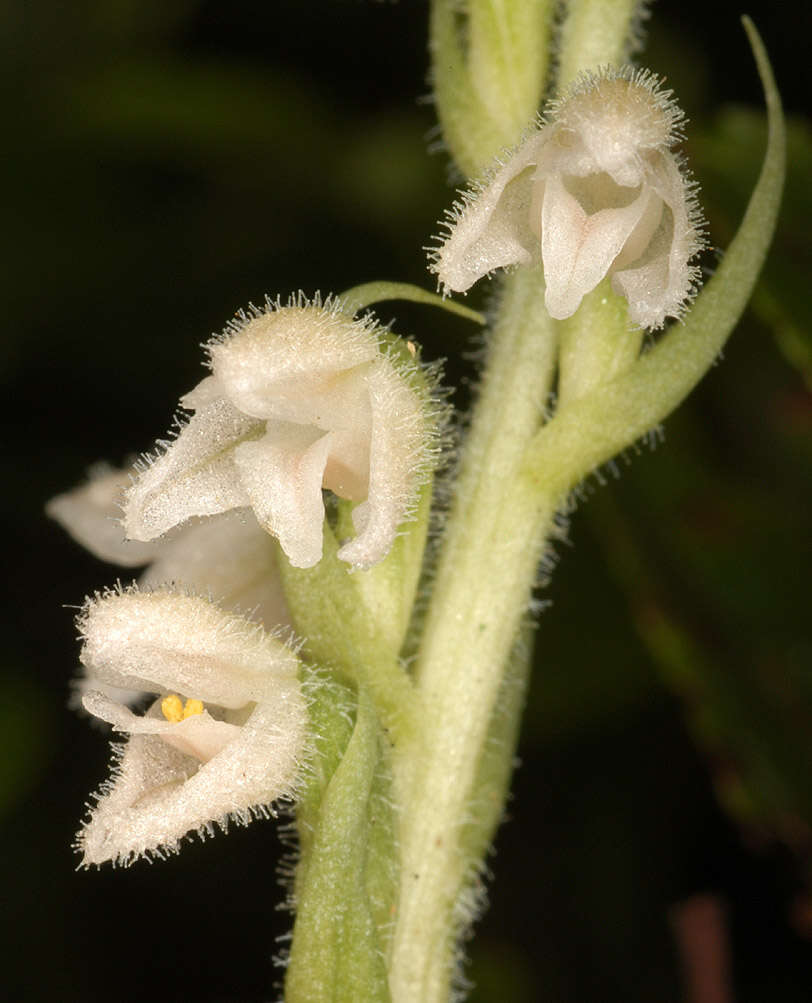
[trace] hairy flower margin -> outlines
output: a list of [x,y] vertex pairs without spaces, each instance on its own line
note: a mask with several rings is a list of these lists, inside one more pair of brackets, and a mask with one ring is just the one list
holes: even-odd
[[[246,825],[255,815],[267,815],[273,802],[294,797],[308,756],[306,703],[297,676],[299,661],[293,650],[252,622],[224,611],[203,598],[166,588],[147,593],[134,587],[96,596],[88,601],[78,619],[83,644],[80,657],[89,679],[82,701],[87,711],[129,737],[123,746],[114,746],[112,776],[102,787],[76,842],[84,866],[110,861],[127,864],[141,856],[161,856],[178,850],[180,841],[189,831],[210,836],[216,823],[224,830],[231,821]],[[142,716],[108,694],[120,691],[151,694],[154,698]]]
[[551,105],[546,120],[456,203],[447,219],[448,236],[432,251],[430,267],[446,291],[464,292],[483,276],[499,268],[542,263],[545,285],[545,305],[553,319],[566,319],[576,311],[583,297],[610,274],[614,291],[627,298],[629,322],[639,328],[660,329],[668,317],[680,318],[697,289],[699,269],[690,262],[703,246],[702,219],[693,184],[687,177],[681,157],[671,149],[682,137],[683,114],[655,75],[626,66],[582,75],[564,97]]
[[395,340],[371,318],[353,319],[336,299],[307,301],[301,295],[283,306],[277,301],[241,314],[206,345],[211,374],[181,399],[181,407],[194,413],[171,441],[144,465],[124,501],[124,528],[129,539],[149,542],[192,517],[208,516],[250,506],[261,526],[278,540],[291,565],[310,568],[321,559],[324,510],[322,488],[356,504],[351,515],[357,535],[339,548],[338,557],[354,568],[368,568],[386,557],[401,524],[413,515],[420,486],[430,476],[436,436],[429,390],[419,366],[389,344]]

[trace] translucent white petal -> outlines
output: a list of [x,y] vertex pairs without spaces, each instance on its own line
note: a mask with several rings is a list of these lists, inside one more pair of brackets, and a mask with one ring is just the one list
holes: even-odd
[[112,593],[89,602],[78,621],[84,643],[79,657],[90,675],[109,685],[150,692],[181,692],[222,707],[237,708],[261,700],[274,692],[280,678],[294,676],[298,662],[292,652],[245,618],[224,612],[205,599],[164,590],[149,593],[133,589],[120,593]]
[[321,494],[325,468],[332,443],[331,435],[309,427],[269,421],[267,434],[260,441],[244,443],[236,451],[236,460],[243,485],[260,525],[277,538],[288,559],[295,567],[311,567],[320,561],[322,550],[322,526],[324,518],[324,507]]
[[463,204],[453,218],[449,235],[437,251],[432,267],[442,285],[452,291],[463,292],[485,275],[498,268],[533,262],[538,254],[537,240],[532,232],[529,209],[534,181],[533,169],[546,137],[545,129],[533,134],[503,163],[499,165],[492,177],[482,188],[467,195]]
[[[590,171],[606,171],[621,185],[636,185],[640,183],[640,171],[637,162],[637,151],[668,148],[674,142],[674,131],[682,116],[667,94],[658,90],[658,79],[647,72],[623,67],[616,69],[608,69],[596,75],[584,75],[556,108],[556,127],[576,138],[575,146],[593,163]],[[563,169],[569,174],[568,165]]]
[[221,383],[213,376],[207,376],[190,391],[180,398],[180,406],[189,411],[196,411],[225,398],[225,393]]
[[662,200],[652,191],[652,196],[647,201],[646,208],[638,223],[624,245],[622,250],[613,263],[613,272],[617,272],[628,264],[637,261],[645,254],[662,223],[664,208]]
[[368,389],[364,386],[367,405],[365,419],[365,423],[354,429],[341,429],[330,431],[330,451],[324,473],[323,486],[342,498],[355,501],[359,501],[367,497],[369,489],[370,447],[372,435],[372,421],[370,413]]
[[369,464],[369,484],[367,500],[353,509],[353,520],[358,535],[339,549],[338,557],[355,567],[367,568],[381,560],[391,548],[399,525],[407,518],[414,503],[420,468],[424,461],[425,421],[420,400],[387,360],[379,360],[365,375],[372,414],[372,429]]
[[175,441],[144,470],[127,493],[124,508],[124,524],[127,537],[138,540],[151,540],[191,517],[211,515],[249,504],[234,464],[234,449],[239,443],[258,437],[264,430],[263,424],[240,413],[228,401],[220,399],[208,404],[195,413],[181,431]]
[[234,609],[251,616],[268,628],[291,623],[276,565],[275,545],[272,539],[259,525],[250,508],[242,508],[188,524],[162,546],[158,557],[139,579],[142,589],[175,583],[196,594],[208,596],[224,609]]
[[668,317],[680,317],[692,293],[697,277],[697,269],[689,263],[702,245],[695,220],[696,210],[693,196],[673,157],[658,154],[651,157],[648,186],[662,201],[666,208],[646,248],[637,260],[631,260],[625,255],[613,277],[613,288],[628,299],[630,320],[641,327],[660,328]]
[[100,559],[126,567],[135,567],[151,562],[160,550],[160,544],[126,540],[121,519],[121,502],[125,491],[131,480],[131,471],[107,469],[93,477],[85,484],[71,491],[58,495],[46,504],[46,513],[60,524],[75,540]]
[[590,215],[586,214],[576,198],[568,192],[560,178],[555,177],[547,179],[542,210],[542,255],[546,287],[545,302],[551,317],[563,319],[572,315],[578,307],[584,295],[593,289],[606,275],[629,237],[644,215],[651,193],[644,190],[631,204],[622,208],[602,209]]
[[615,273],[612,278],[612,286],[615,291],[626,298],[629,304],[629,318],[632,323],[642,328],[655,328],[660,327],[671,310],[678,310],[683,295],[671,300],[667,300],[669,279],[667,248],[663,248],[661,253],[644,265]]

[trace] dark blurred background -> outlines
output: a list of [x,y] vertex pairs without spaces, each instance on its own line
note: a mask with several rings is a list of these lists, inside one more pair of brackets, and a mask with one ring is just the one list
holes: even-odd
[[[271,965],[291,920],[276,910],[277,827],[263,821],[208,843],[191,842],[176,859],[121,871],[77,872],[71,843],[86,800],[107,772],[107,738],[65,708],[77,654],[72,607],[120,573],[87,555],[42,514],[46,499],[78,482],[99,458],[119,464],[167,430],[178,397],[201,377],[199,345],[240,307],[269,293],[335,291],[379,277],[431,285],[422,251],[450,199],[447,158],[428,152],[434,120],[428,94],[425,2],[190,0],[20,0],[0,6],[3,151],[2,365],[5,417],[2,506],[7,551],[0,698],[0,854],[5,987],[7,999],[85,1001],[271,1001],[280,972]],[[808,288],[812,152],[803,87],[811,25],[807,7],[758,1],[748,8],[764,34],[792,118],[787,200],[773,256],[749,313],[715,369],[667,427],[662,446],[634,451],[585,489],[546,599],[513,799],[492,860],[491,906],[469,950],[475,1003],[627,1003],[681,1000],[683,966],[672,931],[691,923],[685,902],[711,901],[726,914],[737,1000],[808,1000],[812,989],[812,902],[808,895],[812,809],[812,638],[807,577],[812,551],[812,342]],[[758,170],[764,135],[758,83],[734,3],[662,0],[655,8],[644,64],[667,76],[692,120],[688,152],[718,246],[731,237]],[[385,304],[380,316],[423,343],[427,359],[446,357],[457,404],[467,401],[473,370],[461,357],[471,333],[465,322],[425,308]]]

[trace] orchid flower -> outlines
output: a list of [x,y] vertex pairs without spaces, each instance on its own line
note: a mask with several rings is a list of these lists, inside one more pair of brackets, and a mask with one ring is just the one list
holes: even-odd
[[53,498],[46,507],[46,512],[78,542],[100,559],[126,567],[149,565],[138,579],[143,588],[180,582],[187,591],[208,596],[225,609],[232,609],[258,621],[269,629],[290,624],[290,617],[276,566],[275,548],[268,536],[259,526],[251,510],[246,508],[203,519],[191,520],[167,536],[147,542],[126,540],[121,522],[121,500],[126,488],[133,480],[135,471],[98,465],[87,483]]
[[[225,829],[230,820],[243,824],[268,811],[273,801],[293,796],[306,754],[306,706],[297,677],[298,659],[292,650],[245,618],[225,612],[207,600],[168,589],[146,592],[133,588],[104,594],[88,601],[78,620],[83,642],[81,658],[90,679],[99,682],[99,689],[87,689],[82,700],[86,710],[129,738],[116,752],[111,779],[102,787],[89,818],[76,839],[85,865],[110,861],[128,863],[140,856],[176,851],[182,837],[190,831],[211,835],[215,822]],[[155,698],[143,717],[109,696],[110,688],[153,694]]]
[[383,349],[384,332],[370,319],[354,320],[333,301],[306,303],[300,299],[283,307],[277,303],[241,315],[207,345],[211,374],[180,401],[193,415],[171,443],[145,466],[126,495],[123,526],[129,539],[150,542],[190,518],[251,506],[260,525],[276,538],[293,566],[312,567],[322,554],[323,488],[357,504],[352,513],[356,536],[342,545],[337,556],[354,567],[367,568],[381,560],[391,547],[399,527],[413,512],[419,487],[429,468],[431,434],[426,419],[426,395],[416,389],[415,366],[402,363],[394,350]]
[[668,317],[680,317],[696,288],[699,272],[691,260],[702,247],[701,218],[692,183],[686,178],[680,157],[671,149],[681,137],[682,112],[650,72],[625,67],[582,76],[564,98],[552,106],[548,119],[493,169],[487,179],[463,195],[450,214],[447,238],[433,251],[431,266],[445,290],[463,292],[483,276],[499,268],[542,263],[545,286],[545,306],[555,320],[572,316],[585,295],[609,275],[615,292],[627,298],[629,321],[639,328],[660,329]]

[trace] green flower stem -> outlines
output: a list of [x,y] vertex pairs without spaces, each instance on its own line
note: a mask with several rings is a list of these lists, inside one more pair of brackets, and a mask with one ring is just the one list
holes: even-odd
[[557,84],[559,92],[565,91],[583,70],[595,70],[601,66],[626,62],[632,49],[638,21],[643,4],[638,0],[566,0],[564,5],[565,15],[561,26],[559,62]]
[[629,323],[626,300],[612,291],[611,280],[607,278],[585,297],[573,316],[560,322],[559,372],[556,399],[559,410],[588,393],[597,386],[614,378],[632,365],[638,356],[643,335],[641,330],[632,328]]
[[[542,415],[556,360],[556,327],[543,311],[543,287],[536,269],[520,270],[506,281],[491,338],[490,354],[462,461],[414,673],[422,700],[418,745],[396,751],[396,780],[401,808],[400,843],[402,873],[397,919],[390,955],[390,987],[393,1003],[447,1003],[453,972],[456,937],[469,914],[464,910],[466,882],[474,879],[482,861],[465,840],[466,825],[478,801],[479,768],[514,643],[556,511],[577,481],[658,424],[683,399],[712,364],[748,299],[774,230],[783,177],[784,143],[780,103],[763,47],[750,22],[745,22],[768,99],[769,137],[764,166],[740,230],[717,273],[697,301],[684,324],[674,328],[652,349],[634,362],[635,344],[618,336],[619,324],[610,322],[609,382],[594,373],[568,376],[568,397],[550,422],[542,426]],[[581,365],[586,345],[596,346],[588,323],[611,320],[612,304],[599,298],[586,304],[586,320],[564,329],[565,353],[575,349],[571,365]]]
[[[535,492],[517,491],[517,475],[527,443],[542,423],[556,360],[555,328],[543,307],[543,287],[537,270],[526,269],[506,278],[490,343],[489,360],[459,470],[454,504],[449,517],[414,674],[423,703],[417,744],[399,752],[395,768],[401,806],[401,888],[390,962],[390,986],[394,1003],[446,1003],[452,976],[456,929],[465,918],[455,910],[465,882],[481,865],[481,858],[465,852],[464,824],[476,799],[475,780],[511,654],[537,572],[538,563],[555,511],[551,502],[542,513]],[[505,742],[504,757],[512,755]]]
[[[461,844],[463,853],[470,861],[483,861],[503,816],[514,765],[514,757],[532,662],[535,619],[528,613],[522,623],[507,668],[488,729],[488,733],[479,761],[467,818],[462,829]],[[479,888],[475,863],[471,871],[472,912],[475,911]],[[458,900],[458,908],[464,905],[464,900]],[[459,920],[464,921],[467,916],[461,915]]]
[[414,736],[418,705],[418,697],[414,685],[399,663],[398,654],[406,628],[404,622],[401,635],[395,637],[376,621],[376,609],[368,607],[358,583],[365,572],[352,572],[336,556],[338,544],[331,528],[325,524],[322,560],[311,569],[294,568],[283,557],[278,564],[295,631],[307,639],[306,654],[313,663],[336,670],[370,695],[383,725],[398,743]]

